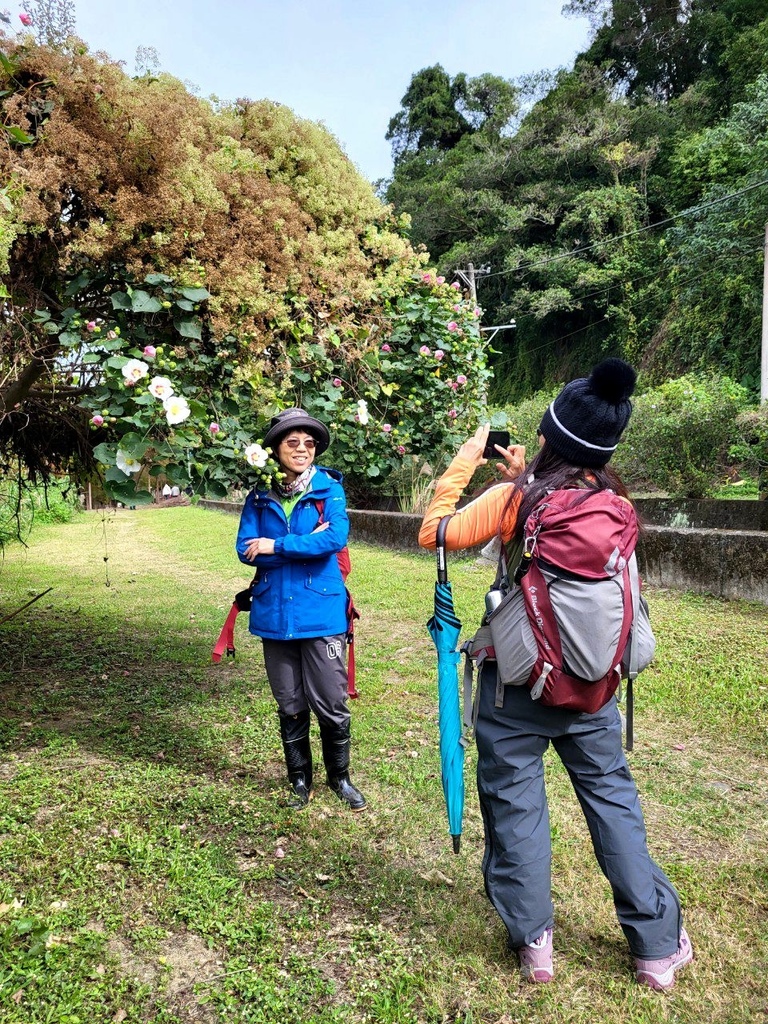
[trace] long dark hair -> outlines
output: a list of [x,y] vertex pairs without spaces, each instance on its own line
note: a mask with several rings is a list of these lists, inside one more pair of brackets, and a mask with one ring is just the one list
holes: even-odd
[[511,511],[513,504],[522,496],[517,515],[516,539],[522,537],[525,522],[532,511],[550,491],[571,488],[584,488],[584,501],[592,491],[609,489],[624,498],[631,500],[625,486],[616,472],[607,465],[591,469],[575,466],[567,462],[545,442],[527,467],[513,483],[513,489],[502,514],[502,522]]

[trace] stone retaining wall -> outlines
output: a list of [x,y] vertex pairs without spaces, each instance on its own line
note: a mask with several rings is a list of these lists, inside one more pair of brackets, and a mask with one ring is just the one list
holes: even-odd
[[[638,560],[642,577],[649,584],[669,588],[708,594],[728,599],[741,598],[768,604],[768,529],[756,530],[676,528],[665,526],[647,525],[638,545]],[[349,510],[352,539],[399,550],[419,551],[417,538],[421,517],[394,512]],[[239,515],[242,506],[237,503],[201,500],[201,506]],[[643,509],[647,522],[651,518]]]

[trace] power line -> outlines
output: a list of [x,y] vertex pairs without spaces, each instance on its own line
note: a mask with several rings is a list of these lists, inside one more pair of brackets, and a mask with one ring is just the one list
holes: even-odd
[[[575,296],[576,300],[581,303],[589,299],[596,298],[622,286],[633,286],[659,276],[658,268],[650,272],[628,280],[617,280],[601,289],[583,295]],[[722,253],[714,258],[713,263],[723,259],[750,255],[755,252],[762,251],[763,245],[752,248]],[[524,312],[517,315],[516,319],[518,323],[527,319],[536,318],[536,314],[532,312]],[[677,261],[674,267],[689,266],[700,263],[700,260],[689,260],[685,261]],[[754,242],[762,240],[763,235],[758,235],[749,240]]]
[[[579,334],[609,322],[614,318],[610,314],[569,333],[547,341],[541,345],[525,350],[526,355],[535,353],[549,347],[553,347]],[[631,310],[651,300],[652,296],[639,296],[635,302],[626,304],[624,308]],[[682,288],[706,276],[710,269],[683,281],[677,284]],[[752,250],[753,252],[762,251],[762,245]],[[528,317],[534,314],[523,314]],[[719,259],[726,259],[725,255]]]
[[722,203],[738,197],[768,184],[768,177],[727,195],[681,212],[658,222],[572,250],[566,253],[562,253],[543,260],[520,265],[516,268],[494,272],[485,275],[486,279],[514,274],[548,265],[552,263],[575,257],[599,247],[621,241],[672,223],[684,217],[692,216]]

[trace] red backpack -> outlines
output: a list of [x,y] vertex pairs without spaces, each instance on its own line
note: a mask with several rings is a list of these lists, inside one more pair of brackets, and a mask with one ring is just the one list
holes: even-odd
[[[547,706],[592,713],[603,707],[616,691],[624,674],[631,679],[650,662],[655,644],[647,616],[647,607],[641,608],[635,551],[639,527],[633,505],[608,490],[568,489],[551,492],[530,514],[524,526],[522,556],[510,584],[502,565],[487,618],[501,685],[528,685],[532,698]],[[633,621],[645,617],[641,628],[633,629]]]
[[[251,589],[256,576],[248,588],[236,594],[232,606],[212,652],[212,662],[219,663],[225,650],[227,657],[235,658],[234,629],[237,616],[240,612],[249,612],[251,607]],[[355,663],[354,630],[355,621],[361,617],[354,604],[349,589],[345,587],[347,602],[346,610],[347,618],[347,634],[346,639],[348,647],[347,667],[348,683],[348,694],[351,699],[359,696],[355,683]],[[336,556],[344,583],[351,571],[351,560],[348,547],[345,545]],[[319,515],[318,526],[324,522],[324,500],[313,501]]]

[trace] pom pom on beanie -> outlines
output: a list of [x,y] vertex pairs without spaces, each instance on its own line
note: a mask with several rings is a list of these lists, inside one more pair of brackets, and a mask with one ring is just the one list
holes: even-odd
[[605,465],[610,460],[629,421],[632,408],[630,398],[636,385],[636,373],[630,365],[618,358],[609,358],[597,365],[588,378],[580,378],[567,384],[545,412],[539,428],[549,446],[565,460],[574,465],[595,468]]

